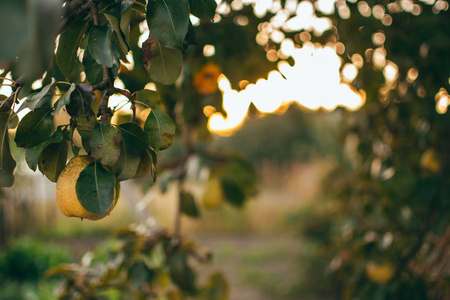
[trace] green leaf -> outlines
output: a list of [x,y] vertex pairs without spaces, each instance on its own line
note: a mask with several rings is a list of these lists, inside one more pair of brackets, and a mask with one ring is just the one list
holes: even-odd
[[54,78],[52,78],[52,82],[41,89],[41,91],[33,93],[27,97],[26,101],[27,107],[34,111],[35,108],[42,107],[51,107],[52,92],[51,90],[55,84],[56,82]]
[[38,165],[41,172],[51,181],[56,182],[60,174],[66,165],[68,154],[68,149],[69,145],[67,140],[63,139],[60,143],[51,143],[44,149],[39,157]]
[[140,178],[141,178],[148,174],[148,173],[152,168],[153,163],[152,160],[152,156],[151,156],[149,151],[141,151],[141,155],[139,164],[137,168],[136,173],[133,177],[133,179]]
[[14,114],[10,119],[8,123],[8,129],[13,129],[17,127],[19,122],[19,118],[18,118],[17,114]]
[[204,299],[213,300],[225,300],[229,298],[229,285],[223,273],[219,272],[215,272],[210,276],[205,289],[204,294]]
[[8,112],[2,112],[0,115],[0,187],[9,187],[13,185],[14,181],[13,171],[14,171],[16,164],[14,159],[11,154],[10,150],[8,130],[8,125],[10,113]]
[[155,109],[164,110],[165,108],[160,96],[158,92],[151,90],[143,89],[136,92],[135,95],[136,104],[149,108]]
[[136,176],[140,165],[142,152],[150,150],[149,146],[148,135],[144,132],[140,126],[135,123],[124,123],[118,127],[121,138],[122,139],[120,155],[116,163],[113,167],[115,173],[118,181],[130,179]]
[[155,278],[156,274],[156,272],[152,270],[146,265],[144,261],[140,260],[138,260],[132,264],[128,271],[128,279],[130,282],[132,287],[137,290],[142,290],[143,286],[150,282]]
[[116,182],[113,174],[111,174],[101,166],[100,162],[93,162],[87,166],[80,174],[76,184],[76,191],[78,199],[85,210],[95,215],[104,216],[114,202],[114,190]]
[[[48,93],[42,97],[36,105],[32,110],[36,109],[37,108],[51,108],[52,106],[52,101],[53,95],[50,93]],[[25,101],[23,101],[19,108],[17,110],[16,114],[20,112],[26,108],[30,108],[28,107],[28,103],[25,99]],[[34,93],[30,94],[33,95],[33,94]]]
[[29,168],[35,171],[37,167],[39,158],[42,152],[45,148],[51,144],[56,143],[61,143],[64,137],[60,127],[58,127],[54,134],[47,140],[34,147],[27,149],[26,150],[25,155],[25,159]]
[[88,84],[83,83],[76,85],[76,90],[70,94],[70,103],[66,104],[66,108],[67,112],[70,116],[75,118],[82,117],[90,118],[95,117],[95,113],[93,111],[91,107],[92,102],[96,101],[96,96],[92,90],[92,86]]
[[81,117],[76,119],[76,124],[77,124],[76,128],[82,139],[82,145],[86,152],[90,152],[90,148],[89,143],[91,134],[93,130],[97,125],[98,123],[96,119],[92,117],[92,118]]
[[146,120],[144,127],[144,131],[148,134],[150,143],[150,144],[155,151],[167,149],[172,143],[174,138],[175,132],[175,124],[173,120],[166,114],[160,110],[152,109],[152,110]]
[[180,50],[167,47],[157,41],[151,51],[151,55],[152,59],[153,59],[149,65],[148,72],[151,79],[159,83],[167,85],[173,84],[179,77],[181,73],[182,69],[183,61],[182,53]]
[[130,45],[129,37],[130,33],[130,26],[132,14],[132,7],[130,6],[126,6],[129,5],[125,2],[122,2],[122,10],[120,22],[120,27],[121,31],[123,34],[127,45]]
[[120,155],[116,163],[112,167],[113,172],[116,176],[116,180],[119,181],[127,180],[135,177],[138,172],[141,161],[141,151],[138,151],[132,147],[123,142],[119,145],[121,146],[120,151]]
[[169,260],[169,272],[171,277],[173,281],[179,288],[185,292],[190,293],[195,293],[196,289],[196,276],[194,272],[187,263],[188,253],[185,251],[182,252],[174,253]]
[[147,134],[140,126],[135,123],[129,122],[131,123],[127,123],[121,124],[118,128],[122,139],[127,146],[130,146],[139,151],[148,149],[150,145],[149,143],[149,139]]
[[74,83],[72,83],[69,89],[55,102],[54,107],[55,109],[52,113],[52,115],[54,115],[58,114],[60,109],[65,105],[71,104],[70,103],[70,99],[71,93],[75,90],[76,86]]
[[115,164],[120,154],[120,136],[116,128],[112,126],[105,122],[99,122],[92,131],[89,138],[89,147],[91,152],[91,156],[98,161],[103,165],[107,165],[111,166]]
[[190,8],[190,13],[197,17],[201,19],[211,20],[214,18],[216,9],[217,8],[217,4],[215,0],[189,0]]
[[117,53],[113,50],[111,40],[111,35],[113,31],[110,27],[105,24],[101,25],[94,25],[91,30],[89,34],[88,45],[88,49],[91,55],[98,64],[103,65],[110,68],[114,65],[118,65],[118,58]]
[[83,61],[83,66],[86,76],[87,79],[90,84],[97,84],[101,82],[103,78],[103,70],[101,65],[96,62],[94,58],[90,55],[88,47],[84,52]]
[[112,15],[105,13],[104,14],[104,15],[110,24],[114,31],[119,45],[120,50],[126,55],[129,51],[129,47],[126,41],[125,40],[120,28],[120,24],[118,19]]
[[154,1],[149,1],[147,7],[147,21],[150,32],[159,42],[166,46],[182,50],[182,45],[188,29],[189,17],[189,5],[188,0],[179,0],[175,1],[171,0],[156,0]]
[[228,162],[223,168],[219,176],[226,200],[231,204],[240,207],[244,204],[246,199],[255,195],[257,191],[256,184],[257,181],[255,172],[252,166],[247,162],[239,158],[233,160]]
[[58,47],[56,54],[56,60],[59,68],[65,77],[69,79],[70,75],[76,68],[79,62],[78,57],[78,49],[89,23],[85,21],[83,17],[81,16],[71,22],[70,24],[60,36],[59,40]]
[[54,127],[53,117],[51,116],[52,108],[38,108],[26,114],[20,122],[18,126],[15,138],[15,141],[18,147],[29,148],[36,146],[42,142],[48,139],[52,134]]
[[200,217],[200,213],[195,202],[193,195],[189,193],[184,192],[180,192],[180,208],[181,212],[189,216],[197,218]]

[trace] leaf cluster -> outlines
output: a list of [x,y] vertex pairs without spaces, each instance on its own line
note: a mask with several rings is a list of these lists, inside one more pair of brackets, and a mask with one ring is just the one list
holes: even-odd
[[[87,154],[97,161],[83,170],[77,183],[77,195],[91,195],[80,201],[87,212],[102,215],[105,209],[94,209],[90,204],[94,199],[102,199],[109,205],[114,200],[109,188],[101,189],[88,188],[90,182],[98,186],[114,187],[116,182],[146,176],[149,172],[154,181],[157,175],[157,156],[159,151],[167,148],[172,144],[175,134],[175,124],[157,93],[153,91],[142,89],[131,93],[126,90],[114,88],[113,83],[123,62],[128,62],[127,55],[131,49],[137,49],[137,39],[132,38],[131,31],[138,27],[139,22],[145,21],[151,30],[151,38],[154,47],[144,49],[144,61],[152,80],[171,85],[180,75],[183,61],[182,56],[188,44],[185,40],[190,26],[189,13],[211,20],[217,6],[215,1],[139,1],[112,1],[104,0],[66,3],[65,10],[57,5],[49,6],[47,11],[38,10],[32,12],[20,1],[13,5],[2,3],[1,10],[24,15],[30,13],[39,19],[48,15],[54,16],[47,21],[36,24],[38,29],[32,31],[27,27],[17,27],[32,39],[37,39],[45,45],[41,50],[45,52],[46,60],[30,51],[20,52],[30,44],[18,44],[12,53],[1,51],[0,64],[5,67],[4,74],[12,72],[13,82],[20,82],[14,79],[21,75],[20,87],[26,98],[19,101],[19,91],[14,91],[14,98],[1,98],[12,108],[8,109],[2,104],[0,116],[0,187],[11,187],[14,181],[13,173],[16,163],[10,152],[10,128],[17,126],[14,139],[17,146],[26,149],[26,162],[33,171],[39,169],[49,180],[56,182],[71,153],[75,156]],[[131,122],[111,124],[111,114],[121,109],[115,108],[113,112],[108,106],[109,97],[115,93],[126,95],[133,111]],[[34,59],[44,64],[29,72],[21,72],[21,64]],[[46,71],[42,88],[29,92],[31,81],[39,76]],[[151,110],[148,116],[140,121],[134,117],[138,108]],[[25,109],[30,110],[17,125],[17,114]],[[56,50],[51,41],[55,39],[59,33]],[[80,77],[81,71],[85,73],[85,80]],[[13,36],[7,37],[12,42]]]
[[95,263],[95,257],[84,258],[81,264],[62,265],[47,270],[47,276],[58,276],[63,278],[58,296],[61,300],[76,294],[82,298],[106,299],[105,295],[112,293],[120,298],[145,299],[152,297],[165,297],[169,299],[187,299],[187,297],[194,299],[222,300],[227,298],[229,292],[228,283],[221,272],[213,272],[205,283],[198,282],[196,273],[193,268],[194,260],[198,263],[208,263],[211,259],[211,254],[208,249],[202,248],[187,240],[181,240],[177,237],[171,236],[164,232],[155,232],[151,234],[144,234],[134,229],[126,228],[117,231],[117,242],[113,248],[108,251],[108,260],[104,263]]

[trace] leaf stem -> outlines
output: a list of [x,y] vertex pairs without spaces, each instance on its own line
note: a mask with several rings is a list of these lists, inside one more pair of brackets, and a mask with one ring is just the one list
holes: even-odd
[[179,238],[181,237],[181,207],[182,189],[183,179],[181,176],[178,180],[178,194],[177,209],[175,218],[174,233],[174,237]]
[[129,91],[113,87],[112,89],[111,89],[113,93],[117,93],[121,94],[125,96],[130,100],[131,104],[132,116],[132,120],[130,121],[134,122],[136,117],[136,101],[132,94]]
[[13,82],[14,83],[18,82],[14,80],[13,79],[1,76],[0,75],[0,80],[8,80]]
[[17,100],[17,95],[24,83],[19,78],[17,81],[13,81],[15,82],[11,85],[13,92],[9,97],[2,102],[0,104],[0,112],[4,112],[9,111],[14,104]]

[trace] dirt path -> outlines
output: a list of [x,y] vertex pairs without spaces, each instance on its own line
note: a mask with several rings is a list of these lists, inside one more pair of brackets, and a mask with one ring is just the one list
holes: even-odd
[[[210,269],[223,271],[230,285],[230,300],[261,300],[284,299],[297,299],[292,297],[293,288],[297,280],[298,254],[300,247],[299,240],[288,236],[260,235],[254,235],[248,234],[239,236],[233,235],[218,235],[214,236],[205,234],[196,236],[198,242],[210,248],[214,253],[214,261],[213,265]],[[209,268],[205,268],[206,273]]]

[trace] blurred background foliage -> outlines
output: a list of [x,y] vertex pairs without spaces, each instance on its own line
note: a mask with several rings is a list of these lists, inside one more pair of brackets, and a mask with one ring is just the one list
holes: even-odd
[[[450,14],[448,1],[322,1],[315,1],[314,17],[329,20],[331,26],[325,30],[309,27],[291,31],[286,27],[273,25],[277,16],[286,14],[280,23],[285,24],[298,7],[309,1],[268,1],[277,9],[258,11],[258,5],[244,5],[247,1],[221,1],[214,24],[202,21],[195,25],[196,45],[190,46],[185,54],[182,81],[172,86],[156,86],[171,116],[176,118],[181,116],[191,129],[177,132],[193,134],[196,147],[206,151],[238,154],[253,164],[259,183],[259,194],[255,196],[252,179],[242,187],[233,180],[237,172],[212,164],[210,160],[191,162],[194,175],[188,176],[185,187],[193,196],[201,215],[200,221],[183,216],[183,231],[209,246],[215,254],[214,263],[206,266],[195,265],[205,289],[199,297],[217,299],[207,293],[224,285],[220,273],[207,277],[206,272],[223,269],[229,283],[230,299],[450,299],[450,267],[450,155],[449,81],[450,59]],[[135,221],[152,220],[163,227],[173,229],[174,206],[170,172],[161,172],[157,185],[150,188],[144,178],[137,187],[123,189],[126,195],[148,195],[135,203],[126,196],[130,205],[120,204],[112,221],[99,226],[53,217],[52,208],[46,210],[47,221],[36,219],[37,226],[31,229],[4,223],[2,233],[34,236],[37,241],[12,239],[0,256],[0,299],[48,299],[56,283],[43,277],[43,271],[61,262],[81,261],[84,250],[91,249],[119,226]],[[203,108],[208,105],[226,116],[233,112],[222,107],[223,89],[204,94],[195,88],[195,77],[207,63],[213,63],[227,78],[232,89],[241,91],[279,66],[279,60],[294,66],[293,56],[283,56],[281,46],[284,39],[290,39],[298,48],[331,46],[339,56],[342,80],[360,92],[365,104],[353,112],[343,108],[311,110],[301,104],[283,105],[273,114],[266,114],[250,103],[246,121],[228,137],[212,136],[208,130],[208,117]],[[94,250],[93,259],[87,263],[90,253],[78,267],[105,265],[125,249],[115,239]],[[121,70],[119,77],[131,92],[140,90],[149,82],[145,69],[136,62],[134,70]],[[245,203],[228,201],[229,205],[205,200],[202,193],[205,189],[219,198],[240,199],[243,190],[253,199]],[[161,164],[183,153],[183,144],[176,139],[174,145],[161,156]],[[50,237],[58,243],[70,245],[69,250],[49,250],[39,237]],[[346,64],[353,65],[357,74],[348,81],[343,74]],[[141,33],[138,24],[132,24],[130,39],[137,41]],[[152,271],[138,271],[144,265],[136,265],[137,284]],[[7,219],[4,209],[21,203],[6,203],[15,197],[3,197],[3,220]],[[142,51],[137,47],[132,49],[134,62],[142,61]],[[223,192],[211,187],[214,177],[221,178]],[[27,270],[13,269],[11,263],[18,260]],[[117,300],[118,292],[111,291],[101,296]],[[208,45],[213,46],[214,55],[204,55]],[[202,175],[201,166],[209,166],[211,172]],[[272,31],[267,34],[265,24],[272,24]],[[17,224],[28,218],[17,215]],[[284,34],[280,41],[273,32]],[[178,299],[168,291],[168,299]],[[189,291],[189,282],[181,284]],[[142,250],[135,245],[133,252]],[[35,214],[36,208],[26,215]]]

